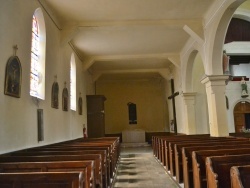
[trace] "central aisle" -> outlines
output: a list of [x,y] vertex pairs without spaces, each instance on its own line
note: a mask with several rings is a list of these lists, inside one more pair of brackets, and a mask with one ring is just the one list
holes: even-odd
[[116,177],[114,183],[114,188],[124,188],[128,187],[133,188],[131,187],[138,188],[175,188],[179,187],[169,176],[165,171],[161,165],[157,162],[153,155],[151,147],[133,147],[129,148],[121,148],[121,155],[119,163]]

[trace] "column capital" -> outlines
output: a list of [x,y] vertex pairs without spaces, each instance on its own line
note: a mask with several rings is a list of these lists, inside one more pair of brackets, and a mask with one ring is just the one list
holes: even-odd
[[201,79],[201,83],[205,84],[210,83],[214,83],[212,84],[216,83],[216,85],[226,85],[225,81],[229,79],[229,75],[206,75]]

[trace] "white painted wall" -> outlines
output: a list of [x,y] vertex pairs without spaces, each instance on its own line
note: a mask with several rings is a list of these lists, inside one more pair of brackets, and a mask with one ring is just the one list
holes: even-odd
[[[29,94],[29,83],[31,40],[31,26],[32,16],[35,10],[39,5],[37,1],[23,0],[9,0],[7,1],[1,1],[0,12],[0,101],[0,153],[5,153],[15,150],[67,140],[82,137],[82,132],[83,124],[86,124],[86,103],[85,94],[93,94],[93,88],[90,75],[82,72],[82,64],[76,55],[77,85],[77,100],[80,92],[82,93],[83,103],[83,115],[78,115],[78,112],[69,110],[68,112],[62,111],[62,91],[66,80],[67,86],[69,92],[70,72],[70,58],[73,51],[67,43],[64,47],[60,45],[60,31],[55,25],[49,17],[46,12],[43,11],[45,19],[47,39],[46,50],[46,71],[45,100],[40,102],[38,107],[34,100]],[[16,98],[4,95],[4,91],[5,69],[8,58],[13,55],[13,45],[18,45],[17,55],[21,61],[22,69],[22,81],[21,98]],[[37,109],[41,107],[44,111],[44,141],[40,142],[37,141]],[[51,108],[51,90],[55,75],[57,75],[57,79],[59,86],[59,109]]]

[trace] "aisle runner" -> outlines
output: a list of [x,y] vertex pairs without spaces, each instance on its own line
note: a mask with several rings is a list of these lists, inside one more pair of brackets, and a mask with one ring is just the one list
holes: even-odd
[[117,174],[114,185],[114,188],[123,188],[127,187],[142,188],[173,188],[178,187],[174,181],[168,176],[163,168],[160,164],[156,162],[155,158],[153,156],[152,151],[150,147],[142,147],[140,148],[126,148],[122,149],[121,154],[121,158],[118,167]]

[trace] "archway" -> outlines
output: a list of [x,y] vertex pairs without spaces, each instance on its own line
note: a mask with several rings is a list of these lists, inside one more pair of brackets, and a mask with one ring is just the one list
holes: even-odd
[[236,133],[244,131],[242,130],[245,129],[250,129],[250,103],[245,101],[240,101],[242,102],[237,103],[234,108],[234,114],[235,130]]

